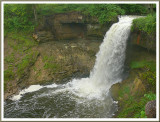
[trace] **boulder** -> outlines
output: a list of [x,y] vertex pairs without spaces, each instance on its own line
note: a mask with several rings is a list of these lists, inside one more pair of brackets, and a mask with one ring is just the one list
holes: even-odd
[[152,100],[154,101],[149,101],[145,106],[145,111],[147,118],[156,118],[156,100]]

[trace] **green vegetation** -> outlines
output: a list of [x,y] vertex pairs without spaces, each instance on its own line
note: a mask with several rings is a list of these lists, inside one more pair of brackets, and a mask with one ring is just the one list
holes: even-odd
[[4,22],[5,34],[7,30],[8,31],[33,31],[34,27],[34,22],[32,18],[34,17],[32,9],[32,5],[28,4],[5,4],[4,7]]
[[13,40],[15,41],[8,41],[9,46],[11,46],[15,51],[22,52],[29,50],[30,48],[36,45],[37,45],[37,41],[36,43],[31,36],[27,36],[30,34],[26,34],[22,32],[13,32],[11,33],[12,32],[8,33],[8,38],[12,39]]
[[131,62],[131,66],[130,64],[131,69],[137,69],[138,72],[138,76],[141,81],[142,81],[146,88],[147,92],[142,96],[141,95],[139,96],[132,95],[131,91],[131,87],[127,85],[128,86],[124,85],[120,90],[118,94],[119,98],[117,99],[120,100],[120,106],[123,106],[122,110],[120,110],[120,112],[117,117],[120,118],[132,117],[137,118],[147,118],[145,114],[145,107],[146,103],[152,100],[155,100],[156,98],[156,78],[156,62],[152,61],[148,61],[144,60],[145,61],[135,61]]
[[140,79],[150,86],[150,88],[149,86],[150,90],[154,90],[156,87],[156,62],[152,61],[136,61],[138,62],[133,61],[135,62],[131,62],[131,67],[132,69],[141,68],[143,69],[143,72],[139,73],[139,75]]
[[141,31],[146,32],[148,34],[155,34],[156,32],[156,14],[150,14],[145,17],[143,17],[136,19],[133,20],[132,30],[135,30],[136,28]]
[[[118,116],[118,118],[126,118],[130,117],[139,118],[147,118],[145,114],[145,107],[146,103],[152,100],[155,100],[156,99],[156,95],[154,93],[150,92],[141,97],[142,98],[137,99],[133,96],[130,96],[130,92],[128,88],[127,93],[128,97],[129,95],[128,99],[124,99],[120,104],[121,106],[123,103],[124,108],[123,108]],[[123,93],[122,95],[124,95]]]
[[49,69],[53,72],[55,72],[60,69],[60,65],[56,63],[55,62],[55,58],[53,56],[47,57],[49,56],[44,56],[43,59],[44,64],[45,62],[44,67],[44,69]]
[[15,54],[13,53],[11,53],[11,55],[5,57],[5,59],[4,59],[7,63],[11,64],[15,62]]
[[26,68],[32,65],[33,65],[37,58],[38,54],[38,52],[32,52],[28,54],[23,57],[21,62],[16,65],[17,69],[18,67],[17,73],[20,78],[24,73]]
[[148,7],[143,6],[145,5],[139,4],[122,4],[120,5],[122,9],[124,9],[126,14],[131,15],[131,14],[138,15],[143,15],[148,13],[149,12],[147,8]]
[[121,109],[120,109],[118,114],[117,117],[120,118],[147,118],[146,114],[145,113],[145,107],[146,103],[152,100],[156,100],[156,62],[154,61],[149,61],[145,60],[141,61],[132,61],[130,65],[131,69],[135,71],[133,72],[137,72],[136,75],[137,77],[142,83],[145,88],[144,92],[134,90],[135,86],[139,85],[137,80],[137,85],[134,78],[134,83],[129,81],[131,80],[130,79],[126,82],[130,82],[128,83],[124,82],[124,83],[119,89],[117,100],[119,101],[119,105]]
[[151,69],[149,70],[156,71],[156,62],[152,61],[148,61],[144,60],[142,61],[132,61],[130,66],[132,70],[133,69],[140,68],[148,67]]
[[21,78],[24,74],[27,68],[33,64],[36,60],[37,58],[38,52],[31,50],[31,47],[35,46],[38,44],[34,41],[33,41],[32,37],[28,36],[29,34],[27,33],[14,31],[12,32],[8,32],[7,39],[6,38],[9,48],[10,46],[9,50],[5,50],[10,53],[9,55],[5,56],[4,60],[7,67],[4,72],[4,90],[6,91],[7,88],[11,86],[12,83],[8,81],[14,80],[16,78]]
[[[98,18],[99,22],[103,24],[107,22],[114,21],[117,17],[117,15],[130,14],[139,14],[137,15],[143,14],[143,15],[152,12],[147,9],[146,5],[142,4],[5,4],[4,7],[4,21],[5,35],[6,35],[8,31],[23,31],[32,32],[37,24],[38,24],[39,20],[42,20],[43,16],[56,14],[57,13],[63,13],[77,11],[81,12],[87,15],[94,16]],[[149,16],[148,19],[150,18]]]
[[97,17],[100,23],[103,24],[107,22],[114,21],[117,19],[117,15],[121,15],[125,14],[125,11],[124,10],[120,8],[120,6],[113,4],[93,4],[91,5],[86,5],[82,7],[83,6],[79,6],[77,9],[78,11],[82,11],[85,14]]
[[15,75],[12,68],[10,68],[4,71],[4,81],[8,81],[14,79],[14,75]]
[[98,18],[99,22],[103,24],[107,22],[114,21],[116,19],[117,15],[130,14],[134,14],[132,15],[139,14],[137,15],[142,14],[140,15],[148,14],[149,12],[147,8],[144,4],[48,4],[50,5],[44,4],[46,5],[39,5],[38,10],[37,9],[39,16],[46,15],[52,15],[54,13],[64,13],[68,12],[77,11],[84,13],[84,14],[94,16]]

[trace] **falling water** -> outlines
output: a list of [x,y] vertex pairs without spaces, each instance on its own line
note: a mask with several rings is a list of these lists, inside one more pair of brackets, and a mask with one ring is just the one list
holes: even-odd
[[100,47],[100,49],[96,56],[96,59],[94,67],[90,74],[89,78],[74,79],[66,84],[56,85],[58,84],[53,84],[45,86],[35,85],[23,90],[17,95],[13,96],[10,101],[6,101],[4,107],[4,114],[6,118],[38,118],[36,117],[47,118],[49,117],[54,118],[75,118],[79,117],[86,118],[94,118],[94,117],[98,118],[104,117],[102,118],[112,117],[114,113],[117,109],[117,105],[115,101],[113,101],[109,93],[110,87],[115,83],[122,81],[122,76],[124,67],[126,44],[130,31],[132,21],[135,17],[124,16],[119,18],[119,22],[112,25],[108,32],[106,34],[104,38],[103,42]]

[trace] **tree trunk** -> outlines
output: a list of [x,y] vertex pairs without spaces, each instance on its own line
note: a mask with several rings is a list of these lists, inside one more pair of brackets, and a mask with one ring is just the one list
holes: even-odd
[[37,16],[36,5],[33,5],[34,16],[35,18],[35,23],[37,23]]

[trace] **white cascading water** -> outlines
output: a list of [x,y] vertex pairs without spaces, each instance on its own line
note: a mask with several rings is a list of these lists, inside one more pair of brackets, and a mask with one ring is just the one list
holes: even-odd
[[[33,85],[26,89],[22,90],[19,94],[12,97],[13,102],[5,102],[5,117],[18,117],[22,118],[31,117],[39,117],[46,118],[50,117],[59,118],[67,117],[74,118],[80,117],[87,118],[97,118],[101,117],[104,118],[108,117],[112,117],[115,111],[117,111],[117,106],[116,102],[114,102],[109,93],[109,90],[112,85],[118,82],[122,81],[122,76],[124,68],[126,44],[126,42],[130,33],[131,24],[133,19],[138,17],[128,16],[123,16],[119,18],[119,22],[112,25],[108,32],[106,34],[104,38],[103,42],[100,47],[100,49],[96,56],[96,61],[93,69],[90,73],[90,75],[88,78],[74,79],[66,84],[54,84],[42,86],[40,85]],[[41,112],[36,111],[40,110]],[[31,115],[28,115],[30,112]],[[35,114],[31,114],[32,113],[37,113]]]

